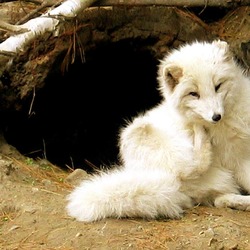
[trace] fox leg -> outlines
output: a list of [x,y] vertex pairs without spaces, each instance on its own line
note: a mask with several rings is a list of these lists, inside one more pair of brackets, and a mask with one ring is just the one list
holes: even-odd
[[155,128],[154,125],[140,117],[134,120],[129,126],[124,129],[120,135],[120,140],[119,144],[120,148],[120,156],[125,166],[131,168],[143,168],[141,169],[150,168],[161,168],[163,165],[163,168],[167,167],[168,163],[171,161],[168,152],[168,150],[171,150],[171,145],[166,149],[168,141],[164,140],[165,136],[160,133],[159,129]]
[[246,161],[246,162],[239,166],[235,171],[235,177],[236,181],[241,188],[245,190],[249,195],[250,193],[250,161]]
[[180,176],[181,180],[194,179],[198,178],[208,170],[211,164],[212,160],[212,146],[209,138],[205,130],[205,128],[199,125],[194,125],[193,130],[194,128],[193,135],[193,159],[191,162],[187,163],[185,168],[180,174]]
[[206,132],[204,127],[196,125],[194,127],[194,147],[193,152],[194,156],[194,162],[197,167],[196,172],[198,175],[202,174],[207,171],[211,164],[212,158],[212,147],[210,139]]
[[217,207],[227,207],[239,210],[250,211],[250,196],[246,196],[238,194],[233,194],[233,193],[231,194],[226,194],[219,196],[215,199],[214,205]]

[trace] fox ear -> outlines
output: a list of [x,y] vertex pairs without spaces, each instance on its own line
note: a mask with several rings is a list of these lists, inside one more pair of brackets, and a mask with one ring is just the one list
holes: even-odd
[[214,42],[213,40],[213,44],[222,49],[227,50],[229,49],[229,46],[227,42],[219,40],[215,40]]
[[225,57],[225,61],[228,61],[232,59],[233,57],[233,56],[230,50],[229,44],[227,42],[219,40],[215,40],[217,41],[213,41],[214,46],[215,45],[222,50],[224,50]]
[[170,65],[172,66],[165,66],[163,69],[163,73],[165,81],[168,85],[171,91],[173,91],[177,84],[179,83],[179,79],[183,76],[183,72],[181,68],[175,65]]

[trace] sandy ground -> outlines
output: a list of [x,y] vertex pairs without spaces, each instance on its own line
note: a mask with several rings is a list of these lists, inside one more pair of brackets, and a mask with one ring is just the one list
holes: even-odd
[[65,198],[73,186],[64,182],[71,171],[63,171],[45,160],[34,161],[21,155],[8,145],[0,145],[0,156],[0,250],[45,249],[51,250],[58,249],[68,250],[101,249],[218,249],[224,250],[229,249],[250,249],[250,213],[227,209],[221,209],[202,207],[197,207],[188,211],[181,220],[157,220],[149,221],[138,219],[109,219],[90,224],[78,222],[66,215],[65,208]]

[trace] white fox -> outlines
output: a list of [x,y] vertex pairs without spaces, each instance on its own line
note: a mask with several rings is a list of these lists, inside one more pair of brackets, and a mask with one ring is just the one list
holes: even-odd
[[158,73],[159,90],[164,99],[160,105],[137,117],[120,132],[120,156],[122,164],[114,170],[93,176],[90,180],[82,182],[67,198],[68,202],[67,207],[68,214],[80,221],[90,222],[109,217],[141,217],[150,219],[160,217],[179,218],[185,210],[197,204],[212,205],[219,207],[229,207],[242,210],[250,210],[250,196],[240,194],[243,189],[245,193],[250,193],[250,81],[244,73],[242,68],[235,62],[226,42],[220,41],[212,42],[194,42],[171,52],[160,62]]

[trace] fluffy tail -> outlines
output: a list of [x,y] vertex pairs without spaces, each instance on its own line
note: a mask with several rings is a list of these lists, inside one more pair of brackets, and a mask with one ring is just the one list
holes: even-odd
[[161,216],[172,218],[179,218],[183,212],[183,208],[187,208],[192,206],[191,199],[187,196],[179,191],[179,185],[175,179],[166,172],[155,170],[133,170],[121,169],[95,176],[90,180],[82,182],[80,186],[75,189],[67,198],[68,202],[67,207],[68,214],[80,221],[90,222],[102,219],[108,217],[114,217],[118,218],[125,217],[132,217],[155,218]]

